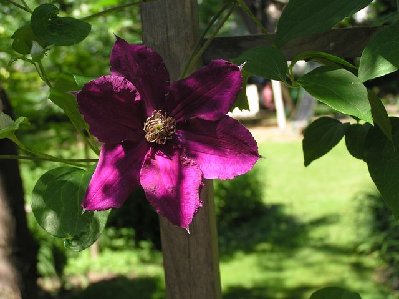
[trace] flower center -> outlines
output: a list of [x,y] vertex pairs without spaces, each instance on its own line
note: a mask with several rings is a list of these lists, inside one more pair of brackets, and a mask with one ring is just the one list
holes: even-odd
[[171,139],[176,130],[176,120],[172,117],[168,117],[159,110],[155,110],[150,117],[148,117],[144,124],[144,131],[146,132],[145,137],[148,142],[154,142],[158,144],[165,144],[167,139]]

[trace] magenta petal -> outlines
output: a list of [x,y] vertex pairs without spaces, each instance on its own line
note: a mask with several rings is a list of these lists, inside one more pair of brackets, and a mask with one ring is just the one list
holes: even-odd
[[83,202],[82,207],[87,210],[101,210],[120,207],[131,193],[139,184],[139,173],[145,156],[149,148],[144,139],[138,143],[126,142],[116,145],[103,144],[100,154],[100,158],[96,169],[92,177]]
[[154,154],[149,152],[145,159],[140,175],[140,181],[147,198],[159,214],[165,217],[172,223],[181,227],[188,229],[189,226],[196,212],[201,205],[199,194],[202,181],[202,175],[200,169],[194,162],[182,157],[178,151],[174,151],[169,157],[159,151]]
[[239,67],[229,62],[222,60],[215,60],[206,66],[200,69],[187,78],[173,83],[170,89],[170,94],[167,100],[168,114],[175,117],[176,121],[185,120],[194,117],[209,120],[216,120],[226,115],[233,104],[241,87],[242,79]]
[[208,121],[197,119],[193,119],[187,122],[182,129],[177,132],[181,143],[184,147],[189,157],[193,159],[198,164],[206,179],[229,179],[247,172],[251,169],[259,158],[257,144],[249,131],[237,121],[227,116],[218,121]]
[[110,143],[118,143],[124,140],[136,140],[138,136],[143,134],[142,130],[144,119],[141,110],[142,109],[137,90],[132,83],[122,77],[113,75],[98,78],[84,85],[81,91],[76,94],[80,112],[84,115],[84,119],[89,123],[91,133],[98,138],[101,142]]
[[138,90],[142,99],[145,103],[147,116],[151,115],[153,111],[158,109],[163,110],[164,101],[170,81],[169,74],[160,55],[153,50],[143,45],[138,45],[130,44],[118,37],[112,49],[111,58],[111,70],[112,72],[123,76],[130,80]]

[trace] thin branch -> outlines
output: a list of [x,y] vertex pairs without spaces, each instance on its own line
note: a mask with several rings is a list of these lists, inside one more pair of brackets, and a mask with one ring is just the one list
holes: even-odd
[[15,6],[29,13],[31,13],[31,10],[28,8],[20,4],[19,4],[12,0],[4,0]]
[[31,13],[33,12],[29,7],[26,2],[25,0],[21,0],[21,1],[27,10]]
[[267,29],[263,26],[263,25],[258,19],[252,12],[250,8],[247,5],[244,0],[238,0],[238,3],[240,7],[250,18],[257,26],[261,31],[262,33],[267,35],[268,33]]
[[38,61],[37,64],[40,71],[41,72],[38,72],[40,77],[41,77],[44,82],[45,82],[51,89],[52,85],[50,81],[42,64],[41,61]]
[[41,161],[45,161],[58,162],[75,166],[83,167],[87,167],[90,165],[80,163],[94,163],[99,161],[96,159],[66,159],[50,156],[39,156],[41,157],[35,156],[11,155],[0,155],[0,161],[1,159],[8,160],[22,160]]
[[195,55],[200,48],[204,41],[206,36],[212,27],[222,14],[231,4],[232,3],[226,2],[224,6],[217,12],[217,14],[212,17],[209,23],[199,39],[190,57],[184,67],[180,78],[183,78],[188,72],[193,60]]
[[194,52],[195,54],[191,60],[190,64],[186,67],[184,72],[181,74],[180,78],[184,78],[187,74],[186,72],[190,70],[192,66],[196,64],[203,54],[208,47],[219,32],[234,10],[236,6],[236,1],[234,1],[231,5],[228,11],[225,16],[221,19],[217,26],[215,30],[198,51]]
[[141,4],[146,2],[155,1],[153,0],[139,0],[141,1],[137,1],[121,5],[109,8],[94,14],[81,18],[81,20],[86,21],[92,20],[92,19],[109,14],[116,11],[122,10],[126,8]]

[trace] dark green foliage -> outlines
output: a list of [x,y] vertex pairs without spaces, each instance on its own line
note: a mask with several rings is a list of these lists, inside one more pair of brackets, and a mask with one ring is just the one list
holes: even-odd
[[231,227],[235,227],[248,221],[260,214],[264,205],[262,201],[262,192],[261,181],[256,170],[253,170],[246,175],[239,176],[232,180],[224,181],[214,181],[214,192],[217,216],[219,226],[227,228]]
[[366,146],[365,159],[367,163],[369,172],[373,180],[383,197],[385,202],[389,206],[393,213],[398,219],[399,215],[399,187],[398,183],[399,175],[399,118],[391,118],[393,138],[393,143],[387,139],[383,132],[377,127],[372,127],[369,131],[366,141]]
[[73,250],[80,251],[90,246],[97,239],[104,228],[108,217],[108,211],[87,211],[83,212],[81,205],[81,201],[83,198],[93,171],[93,169],[86,171],[78,168],[68,167],[59,167],[45,173],[38,181],[33,191],[32,202],[32,210],[39,225],[50,234],[56,237],[65,239],[65,246]]
[[122,208],[113,210],[109,218],[108,227],[112,227],[117,229],[128,228],[134,229],[130,240],[134,241],[136,247],[139,246],[140,241],[144,240],[152,242],[154,248],[160,250],[161,248],[160,235],[159,220],[158,216],[146,198],[142,188],[137,188],[124,204]]
[[157,278],[151,277],[131,278],[120,276],[114,278],[94,283],[89,286],[77,294],[69,296],[67,299],[92,299],[96,298],[107,299],[162,299],[166,297],[163,291],[161,280]]
[[362,125],[358,124],[351,124],[347,129],[345,135],[345,143],[348,150],[351,155],[356,158],[364,160],[365,156],[365,150],[366,138],[371,125],[370,125],[366,123]]
[[388,74],[399,69],[399,52],[397,51],[399,44],[399,24],[398,22],[386,28],[385,28],[376,34],[363,51],[360,61],[359,72],[359,78],[363,81],[365,81]]
[[280,45],[282,45],[289,41],[300,37],[307,36],[317,33],[326,31],[335,25],[344,18],[351,15],[369,4],[373,0],[353,0],[349,1],[345,0],[305,0],[290,0],[288,5],[286,6],[278,23],[276,42]]
[[251,74],[270,79],[285,81],[288,69],[287,66],[287,61],[283,54],[280,50],[275,47],[269,46],[271,47],[261,47],[253,48],[244,52],[241,56],[235,59],[235,62],[239,64],[245,63],[244,69]]
[[338,144],[340,140],[344,137],[347,128],[347,124],[343,124],[339,121],[335,119],[327,117],[322,117],[311,123],[305,130],[302,144],[304,156],[304,165],[307,166],[313,161],[321,157],[329,152],[332,148]]
[[11,37],[13,40],[12,46],[13,50],[21,54],[31,54],[32,47],[32,43],[35,41],[36,42],[44,48],[46,44],[43,40],[39,39],[33,32],[30,23],[24,25],[15,31],[13,35]]
[[381,129],[387,138],[391,141],[392,141],[392,130],[391,123],[389,119],[388,114],[385,108],[385,107],[380,99],[376,97],[372,91],[369,91],[368,96],[369,94],[369,100],[371,108],[371,111],[374,123],[376,125]]
[[361,299],[360,294],[356,293],[346,290],[342,288],[334,287],[327,287],[317,291],[311,295],[310,299]]
[[69,17],[58,17],[59,9],[55,6],[51,4],[42,4],[33,11],[31,18],[31,24],[33,32],[37,36],[47,44],[49,45],[64,46],[70,46],[78,43],[87,37],[91,30],[91,25],[83,21]]
[[385,284],[394,289],[398,288],[399,270],[399,223],[385,203],[380,193],[376,190],[375,192],[366,194],[365,196],[361,198],[362,202],[361,203],[363,208],[362,212],[369,214],[368,221],[369,238],[361,245],[370,253],[378,254],[378,257],[384,262],[384,270],[381,274],[381,278]]
[[308,73],[299,79],[298,81],[301,86],[312,95],[322,102],[328,105],[334,109],[342,113],[354,116],[367,122],[373,123],[370,104],[368,98],[367,89],[357,77],[350,72],[344,69],[339,69],[328,66],[320,67]]

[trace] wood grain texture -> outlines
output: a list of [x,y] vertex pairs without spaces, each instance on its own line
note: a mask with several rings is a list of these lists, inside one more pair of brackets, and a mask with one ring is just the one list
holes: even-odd
[[[318,34],[308,37],[298,39],[289,43],[283,47],[283,52],[288,60],[300,53],[306,51],[321,51],[336,55],[345,58],[352,58],[359,57],[368,42],[375,32],[382,28],[370,27],[360,27],[358,28],[334,29],[324,33]],[[237,57],[244,51],[254,47],[271,45],[272,35],[268,37],[264,35],[250,35],[248,36],[226,37],[219,37],[214,40],[203,56],[205,62],[218,58],[231,59]]]
[[[171,299],[221,299],[220,278],[218,260],[216,223],[211,181],[207,181],[202,191],[201,195],[204,205],[196,216],[190,227],[190,235],[184,230],[172,225],[165,219],[161,218],[161,234],[166,284],[166,298]],[[176,80],[195,45],[198,35],[198,17],[196,0],[159,0],[142,4],[141,10],[143,31],[143,40],[145,44],[157,50],[163,58],[171,75],[172,80]]]

